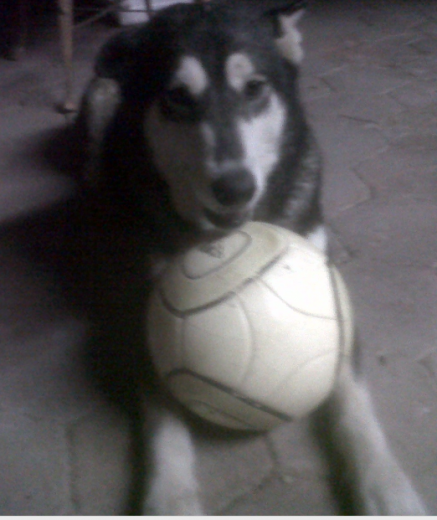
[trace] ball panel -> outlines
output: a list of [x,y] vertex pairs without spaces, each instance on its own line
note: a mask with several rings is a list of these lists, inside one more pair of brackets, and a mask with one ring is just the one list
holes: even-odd
[[287,418],[266,410],[256,404],[234,395],[232,391],[227,391],[199,378],[195,374],[185,373],[175,373],[167,378],[169,388],[182,404],[193,412],[207,420],[225,427],[246,430],[264,431],[284,422]]
[[253,337],[248,319],[244,310],[241,305],[237,296],[233,296],[217,305],[186,317],[184,321],[182,339],[184,353],[183,364],[186,368],[202,375],[232,386],[238,385],[242,380],[253,351]]
[[[198,248],[188,254],[194,254],[198,265],[203,255],[206,265],[214,264],[214,269],[206,269],[206,275],[199,278],[186,277],[186,255],[184,255],[171,264],[162,279],[161,284],[161,290],[167,303],[178,312],[185,313],[194,312],[221,299],[254,277],[277,257],[287,250],[289,238],[286,233],[279,232],[273,227],[251,222],[243,229],[221,240],[214,243],[216,247],[220,247],[225,251],[219,261],[211,260],[211,253],[206,249]],[[250,246],[244,247],[239,253],[235,255],[235,242],[239,242],[241,235],[248,238]],[[232,262],[226,260],[234,255]],[[230,242],[231,247],[227,247]]]
[[298,244],[292,243],[286,254],[279,258],[276,265],[263,274],[263,280],[279,298],[295,309],[316,316],[335,319],[336,314],[330,276],[326,265],[324,256],[318,252],[302,247]]
[[155,291],[151,296],[149,303],[147,315],[147,323],[148,345],[159,373],[163,374],[167,373],[177,367],[181,367],[183,362],[182,351],[182,333],[183,319],[174,315],[166,308],[158,291]]
[[329,395],[334,387],[338,366],[338,351],[332,351],[321,355],[313,359],[308,362],[298,370],[293,371],[292,377],[287,377],[276,391],[266,400],[269,406],[286,414],[292,414],[296,417],[302,417],[314,411]]
[[[252,334],[254,339],[252,347],[253,351],[252,362],[241,385],[236,387],[240,392],[268,404],[270,396],[275,394],[276,390],[288,378],[293,378],[295,373],[315,358],[329,353],[338,351],[339,337],[338,325],[335,320],[311,316],[297,311],[279,299],[262,280],[256,280],[244,287],[239,296],[246,313],[251,319]],[[325,370],[330,370],[329,363]]]
[[180,260],[180,265],[183,275],[189,279],[199,279],[204,278],[226,267],[234,261],[237,257],[242,255],[252,245],[252,238],[247,233],[241,232],[236,232],[228,237],[226,240],[220,240],[194,248],[187,252]]

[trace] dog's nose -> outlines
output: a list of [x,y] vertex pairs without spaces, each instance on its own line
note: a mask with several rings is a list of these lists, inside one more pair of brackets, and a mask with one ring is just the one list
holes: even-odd
[[245,169],[239,170],[227,173],[212,183],[211,188],[216,200],[221,204],[228,207],[245,203],[251,200],[255,192],[256,186],[253,176]]

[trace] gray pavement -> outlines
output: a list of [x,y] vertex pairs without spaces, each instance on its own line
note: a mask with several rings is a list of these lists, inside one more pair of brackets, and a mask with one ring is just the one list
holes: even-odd
[[[302,94],[325,155],[324,207],[332,241],[333,255],[350,288],[364,348],[363,370],[372,387],[376,407],[395,451],[415,483],[431,514],[437,514],[437,240],[437,2],[377,1],[364,2],[316,2],[302,23],[307,51],[302,78]],[[28,241],[38,242],[38,218],[41,213],[73,196],[74,186],[67,174],[41,158],[39,150],[51,132],[64,126],[67,120],[53,108],[62,100],[63,77],[54,15],[45,18],[41,31],[31,30],[24,56],[17,62],[0,60],[0,469],[0,515],[119,514],[131,494],[132,444],[128,417],[100,393],[87,373],[82,356],[88,325],[83,315],[75,312],[60,290],[50,268],[24,252]],[[265,436],[231,438],[195,430],[204,502],[208,513],[235,515],[340,514],[324,454],[309,434],[307,421],[281,427]],[[76,96],[89,77],[96,49],[114,29],[99,22],[76,33]]]

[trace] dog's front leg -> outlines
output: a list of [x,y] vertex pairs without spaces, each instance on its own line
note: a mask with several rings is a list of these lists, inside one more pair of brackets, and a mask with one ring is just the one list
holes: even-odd
[[202,510],[199,497],[197,479],[195,473],[195,455],[194,448],[188,427],[178,413],[164,406],[159,407],[154,403],[147,402],[145,412],[148,434],[147,444],[152,467],[145,504],[145,513],[156,515],[202,515]]
[[426,514],[425,508],[412,486],[408,478],[389,448],[388,443],[373,409],[370,394],[364,383],[358,379],[349,361],[345,362],[340,371],[337,386],[327,406],[330,413],[329,421],[333,429],[334,438],[338,448],[342,452],[354,480],[365,514],[372,515],[421,515]]

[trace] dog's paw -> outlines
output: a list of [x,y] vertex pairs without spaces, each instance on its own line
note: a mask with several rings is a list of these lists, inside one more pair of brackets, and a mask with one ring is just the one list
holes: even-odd
[[367,475],[362,491],[362,498],[365,515],[392,516],[398,515],[407,516],[427,515],[426,510],[420,498],[414,489],[408,478],[395,461],[380,460],[372,465]]
[[173,516],[200,516],[204,515],[198,493],[190,487],[178,486],[171,490],[158,489],[158,486],[154,486],[150,491],[149,495],[144,507],[144,514],[148,515]]
[[195,452],[190,433],[184,421],[177,415],[164,408],[154,408],[149,406],[148,410],[150,423],[154,424],[155,428],[151,440],[151,446],[154,466],[151,472],[144,510],[146,514],[171,516],[202,515],[202,509],[199,497],[199,489],[195,469]]

